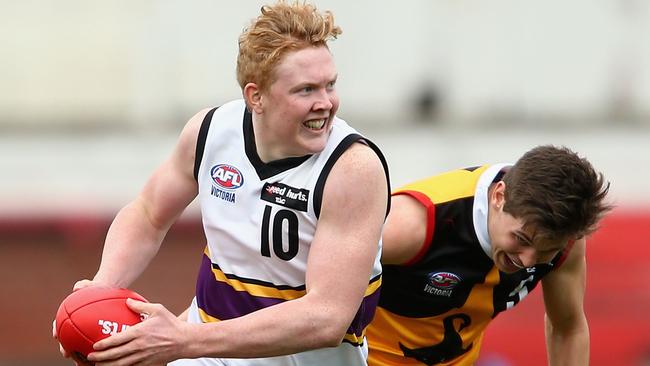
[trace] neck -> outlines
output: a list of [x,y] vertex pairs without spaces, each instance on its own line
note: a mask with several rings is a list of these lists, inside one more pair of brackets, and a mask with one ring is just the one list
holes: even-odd
[[267,128],[264,121],[257,115],[253,112],[252,119],[252,128],[256,152],[262,162],[266,163],[296,156],[289,154],[286,150],[287,142],[279,140],[273,133],[272,129]]

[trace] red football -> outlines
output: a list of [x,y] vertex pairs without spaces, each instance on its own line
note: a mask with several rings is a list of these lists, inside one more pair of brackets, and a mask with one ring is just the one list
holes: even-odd
[[79,359],[84,360],[87,355],[93,351],[92,345],[98,341],[142,321],[142,316],[132,311],[126,304],[126,299],[130,298],[141,301],[148,302],[144,297],[128,289],[90,286],[77,290],[65,298],[59,307],[56,316],[56,325],[57,337],[63,348]]

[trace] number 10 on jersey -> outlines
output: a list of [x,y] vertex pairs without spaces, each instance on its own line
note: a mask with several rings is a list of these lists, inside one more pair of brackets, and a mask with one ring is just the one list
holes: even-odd
[[[298,231],[298,218],[295,212],[285,209],[280,209],[273,213],[273,209],[271,205],[266,205],[263,216],[261,232],[261,255],[267,257],[271,257],[271,247],[272,245],[274,255],[283,260],[288,261],[295,257],[298,253],[299,246]],[[286,224],[286,238],[283,230]],[[285,245],[285,238],[287,242]]]

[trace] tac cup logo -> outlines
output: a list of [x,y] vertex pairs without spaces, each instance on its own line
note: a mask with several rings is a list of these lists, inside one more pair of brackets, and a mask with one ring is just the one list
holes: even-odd
[[457,286],[461,281],[460,277],[455,274],[448,272],[438,272],[434,273],[430,273],[428,277],[430,285],[438,289],[443,290],[451,290]]

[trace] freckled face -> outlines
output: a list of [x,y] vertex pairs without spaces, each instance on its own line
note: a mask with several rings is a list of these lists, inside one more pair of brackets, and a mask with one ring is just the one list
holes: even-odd
[[317,153],[323,150],[326,145],[331,124],[339,105],[339,101],[335,88],[337,73],[331,53],[325,46],[320,47],[311,47],[293,52],[287,54],[274,70],[274,81],[267,90],[261,93],[261,105],[260,122],[255,131],[263,136],[264,147],[270,160]]

